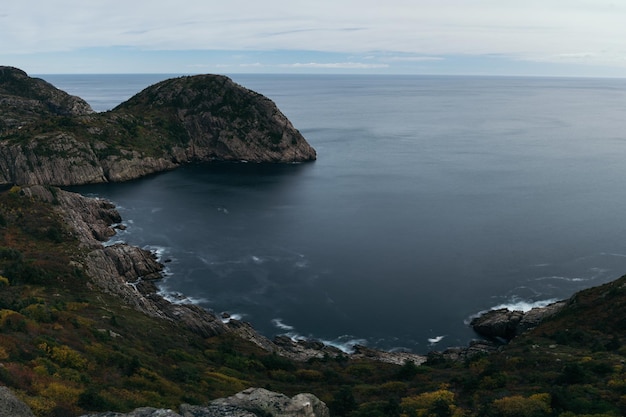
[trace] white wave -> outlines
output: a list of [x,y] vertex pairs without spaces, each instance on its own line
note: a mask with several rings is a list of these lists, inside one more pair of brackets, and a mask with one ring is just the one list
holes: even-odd
[[208,300],[204,298],[200,298],[188,296],[179,292],[168,291],[163,288],[157,293],[166,300],[173,304],[178,304],[176,305],[185,304],[204,304],[208,303]]
[[264,263],[264,260],[260,257],[253,255],[251,257],[252,261],[256,264],[260,264]]
[[470,316],[464,320],[464,325],[470,325],[471,321],[490,311],[496,310],[507,309],[511,311],[516,311],[527,312],[535,308],[540,308],[545,307],[561,300],[555,298],[543,300],[536,301],[532,301],[520,300],[514,297],[511,301],[497,305],[492,307],[488,310],[482,310],[477,313]]
[[228,323],[232,320],[240,321],[243,319],[244,315],[242,314],[232,313],[234,314],[227,313],[226,315],[222,315],[221,319],[223,323],[227,324]]
[[623,257],[626,257],[626,254],[617,253],[613,253],[603,252],[599,254],[605,256]]
[[320,341],[326,345],[334,347],[338,349],[347,354],[351,354],[354,353],[354,348],[356,345],[365,346],[367,345],[367,340],[363,339],[355,338],[350,337],[352,336],[343,336],[334,340],[327,340],[321,339]]
[[218,211],[224,214],[229,214],[229,213],[228,209],[227,209],[223,207],[218,207],[217,210]]
[[156,257],[158,261],[162,261],[164,254],[166,254],[169,250],[169,248],[162,246],[150,245],[146,245],[143,249],[147,250],[153,253]]
[[571,282],[580,282],[590,280],[585,278],[577,277],[572,277],[558,276],[554,275],[556,276],[547,276],[535,278],[535,281],[556,280]]
[[103,246],[108,247],[108,246],[112,246],[118,244],[122,244],[126,243],[126,241],[122,239],[118,238],[115,239],[115,235],[114,238],[112,238],[105,242],[103,242]]
[[493,307],[489,310],[496,310],[505,308],[512,311],[520,311],[525,312],[529,311],[534,308],[539,308],[544,307],[553,303],[557,302],[558,300],[553,298],[553,299],[540,300],[536,301],[529,301],[525,300],[513,299],[511,301]]
[[307,268],[308,266],[308,261],[306,260],[300,260],[295,263],[295,267],[301,269]]
[[433,345],[438,343],[445,338],[445,335],[440,335],[442,336],[437,336],[433,338],[429,338],[427,339],[430,344]]
[[281,318],[274,318],[276,319],[272,319],[271,322],[274,326],[282,330],[289,331],[294,330],[294,327],[286,324],[283,322]]

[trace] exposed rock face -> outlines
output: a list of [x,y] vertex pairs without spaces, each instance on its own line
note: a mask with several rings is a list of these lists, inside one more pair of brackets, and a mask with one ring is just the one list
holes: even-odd
[[80,183],[98,183],[106,181],[103,168],[89,145],[79,141],[71,134],[61,132],[47,135],[37,135],[27,142],[20,144],[12,143],[8,141],[0,141],[0,184],[43,184],[70,185]]
[[325,403],[312,394],[299,394],[291,398],[284,395],[260,388],[250,388],[231,397],[216,400],[205,406],[180,405],[180,414],[171,410],[150,408],[139,408],[128,414],[114,413],[103,413],[86,415],[81,417],[257,417],[261,416],[288,417],[330,417],[329,411]]
[[472,320],[470,324],[477,333],[485,337],[495,339],[501,339],[507,341],[524,332],[535,327],[543,320],[557,313],[565,306],[566,302],[557,302],[545,307],[535,308],[525,313],[521,311],[513,311],[506,309],[491,310]]
[[[89,250],[82,261],[82,267],[86,269],[93,285],[100,290],[118,296],[130,306],[148,315],[176,322],[203,336],[208,337],[225,332],[229,327],[213,314],[195,305],[171,303],[159,295],[155,281],[162,278],[161,274],[163,267],[151,252],[137,247],[125,244],[117,244],[105,247],[101,243],[116,233],[112,225],[120,223],[121,217],[112,204],[104,200],[88,198],[75,193],[65,191],[52,187],[32,186],[23,188],[21,192],[28,196],[56,203],[59,211],[84,247]],[[240,324],[242,328],[247,324]]]
[[94,114],[87,103],[60,90],[42,80],[28,77],[23,71],[9,67],[0,67],[0,184],[40,185],[69,185],[124,181],[167,170],[192,161],[238,161],[284,163],[311,161],[317,157],[315,151],[271,100],[236,84],[227,77],[215,75],[203,75],[170,79],[149,87],[109,112]]
[[34,417],[34,415],[28,406],[19,400],[13,393],[13,392],[6,387],[0,385],[0,417]]

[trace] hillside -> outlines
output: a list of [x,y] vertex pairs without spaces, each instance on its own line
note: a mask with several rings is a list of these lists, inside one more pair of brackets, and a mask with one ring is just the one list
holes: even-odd
[[[430,354],[426,363],[418,367],[412,361],[400,366],[358,355],[351,357],[330,351],[298,361],[258,345],[235,321],[230,332],[220,322],[211,330],[137,308],[138,298],[114,291],[90,275],[89,258],[103,249],[100,245],[80,238],[80,222],[71,222],[63,205],[75,198],[53,188],[13,188],[0,194],[0,382],[13,389],[39,416],[75,416],[83,413],[109,410],[126,411],[143,406],[177,408],[181,403],[204,404],[213,399],[228,396],[250,387],[264,387],[290,396],[309,391],[330,406],[332,416],[398,416],[402,415],[527,416],[623,415],[626,410],[626,349],[623,345],[626,310],[626,278],[575,294],[560,312],[490,354],[477,349],[462,349]],[[113,224],[119,220],[104,201],[94,211]],[[132,271],[118,265],[115,269],[129,275],[125,279],[137,280]],[[100,228],[103,237],[112,233]],[[122,282],[118,287],[131,288]]]
[[317,157],[315,151],[271,100],[236,84],[226,77],[217,75],[202,75],[170,79],[149,87],[110,112],[94,113],[82,99],[68,95],[42,80],[29,77],[20,69],[0,66],[0,184],[75,185],[79,184],[123,181],[170,169],[191,161],[242,161],[272,163],[287,163],[311,161]]
[[[315,155],[299,137],[271,136],[278,125],[292,131],[268,99],[234,85],[227,78],[215,76],[188,77],[164,81],[143,91],[110,112],[94,115],[82,102],[16,70],[3,68],[0,77],[18,78],[20,83],[3,81],[0,118],[3,122],[0,162],[7,185],[0,190],[0,384],[8,387],[39,417],[70,417],[96,413],[109,416],[147,406],[173,410],[140,415],[217,416],[199,410],[217,398],[229,397],[255,386],[285,394],[280,401],[309,392],[329,406],[331,416],[367,417],[434,416],[626,416],[626,277],[573,295],[553,315],[526,321],[523,333],[505,326],[505,335],[512,339],[504,346],[483,341],[443,352],[432,352],[425,358],[410,354],[378,352],[359,346],[351,356],[314,341],[296,343],[284,337],[271,341],[259,335],[247,323],[224,320],[195,306],[167,303],[156,291],[162,267],[151,253],[125,244],[105,246],[101,243],[113,234],[122,220],[110,202],[91,199],[50,186],[56,182],[90,178],[106,181],[126,179],[170,161],[165,170],[177,166],[171,156],[179,153],[189,160],[237,159],[244,151],[279,163],[290,151],[309,159]],[[19,178],[44,185],[12,185]],[[6,410],[1,406],[6,390],[0,390],[0,417]],[[257,409],[250,415],[267,416],[270,411]]]

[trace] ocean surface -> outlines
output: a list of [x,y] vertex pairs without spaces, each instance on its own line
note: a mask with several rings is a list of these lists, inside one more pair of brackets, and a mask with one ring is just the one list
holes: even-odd
[[[476,336],[466,324],[474,314],[502,305],[525,309],[569,296],[576,291],[615,279],[626,272],[626,80],[614,79],[305,75],[232,75],[233,80],[272,99],[318,151],[317,162],[297,165],[215,164],[194,165],[128,183],[78,187],[81,193],[108,198],[117,204],[128,228],[112,239],[155,250],[167,267],[167,276],[161,284],[162,292],[174,300],[184,299],[252,323],[259,331],[270,337],[278,334],[319,339],[349,349],[354,342],[388,350],[401,349],[421,353],[465,344]],[[53,85],[86,99],[97,111],[107,110],[167,75],[43,75]]]

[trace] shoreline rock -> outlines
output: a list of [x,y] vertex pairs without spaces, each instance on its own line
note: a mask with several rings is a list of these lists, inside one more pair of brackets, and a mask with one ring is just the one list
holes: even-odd
[[527,312],[505,309],[507,308],[488,311],[473,319],[470,324],[474,331],[480,335],[489,339],[507,342],[519,335],[538,326],[544,320],[558,313],[567,303],[567,301],[558,301],[547,306],[534,308]]

